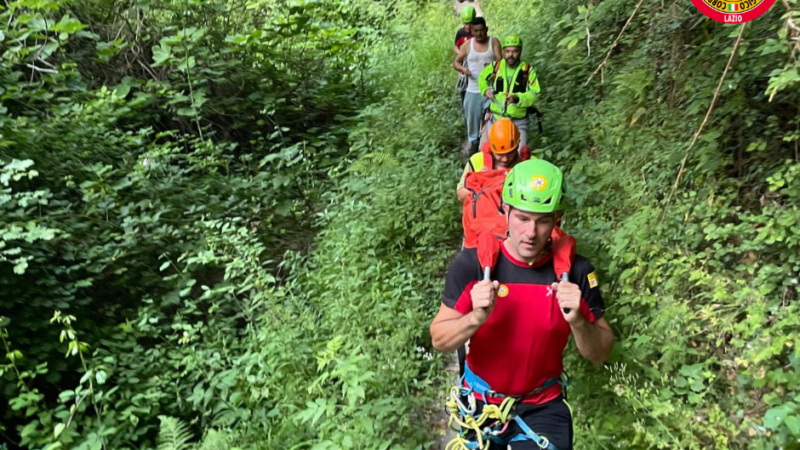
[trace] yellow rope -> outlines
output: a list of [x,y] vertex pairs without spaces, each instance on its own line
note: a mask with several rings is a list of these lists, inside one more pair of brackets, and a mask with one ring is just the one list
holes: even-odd
[[[478,449],[483,450],[487,450],[490,444],[489,440],[484,438],[482,430],[487,421],[494,419],[500,425],[505,425],[508,421],[515,400],[511,397],[507,397],[502,401],[500,405],[490,404],[485,404],[479,417],[477,419],[473,414],[466,412],[462,420],[460,407],[465,406],[460,402],[461,390],[458,386],[454,386],[451,390],[446,405],[450,413],[450,417],[448,422],[448,426],[453,429],[459,431],[452,424],[457,424],[462,432],[466,430],[474,431],[476,436]],[[469,450],[468,441],[459,435],[449,442],[444,450]],[[469,393],[469,405],[474,413],[475,405],[474,393]]]

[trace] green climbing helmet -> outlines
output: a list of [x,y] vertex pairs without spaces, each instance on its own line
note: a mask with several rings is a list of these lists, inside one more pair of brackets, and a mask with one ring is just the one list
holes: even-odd
[[502,41],[502,48],[511,47],[518,47],[522,48],[522,40],[520,36],[515,34],[511,34],[504,37]]
[[472,6],[464,6],[461,11],[461,20],[463,24],[468,24],[474,19],[476,15],[475,8]]
[[521,162],[515,165],[506,178],[503,189],[502,198],[503,202],[514,208],[531,213],[549,213],[564,210],[564,183],[562,171],[556,166],[549,162],[539,159]]

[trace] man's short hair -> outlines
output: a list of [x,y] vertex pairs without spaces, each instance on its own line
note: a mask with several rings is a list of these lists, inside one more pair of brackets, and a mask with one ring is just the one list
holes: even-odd
[[482,17],[475,17],[470,23],[471,26],[478,25],[488,26],[486,24],[486,23],[485,19]]

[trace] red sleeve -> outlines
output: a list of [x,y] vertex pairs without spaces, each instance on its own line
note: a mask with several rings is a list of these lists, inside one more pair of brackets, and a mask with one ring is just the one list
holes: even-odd
[[462,314],[467,314],[472,311],[472,303],[470,293],[472,288],[477,282],[477,280],[471,281],[465,286],[454,307],[454,309]]

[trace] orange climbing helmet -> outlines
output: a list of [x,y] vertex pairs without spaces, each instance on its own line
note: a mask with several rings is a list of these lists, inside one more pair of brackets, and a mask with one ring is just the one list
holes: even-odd
[[512,120],[505,118],[500,118],[490,127],[489,137],[490,147],[492,152],[498,154],[504,154],[516,150],[520,142],[520,133],[518,127],[514,124]]

